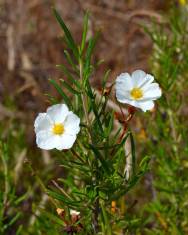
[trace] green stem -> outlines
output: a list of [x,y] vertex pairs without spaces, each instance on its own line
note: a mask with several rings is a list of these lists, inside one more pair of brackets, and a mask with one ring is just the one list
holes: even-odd
[[90,123],[89,116],[87,110],[88,103],[87,98],[86,94],[85,96],[85,91],[83,85],[84,87],[83,76],[83,64],[81,59],[79,64],[80,70],[80,78],[82,83],[82,87],[83,93],[82,91],[81,97],[82,99],[84,112],[86,120],[88,127],[90,127]]
[[[83,78],[83,63],[81,59],[80,60],[79,64],[80,72],[80,78],[82,85],[82,91],[81,97],[82,99],[84,112],[88,129],[89,133],[89,137],[92,144],[94,144],[94,140],[92,134],[91,125],[88,112],[88,101],[86,93],[85,95],[85,90]],[[99,224],[98,220],[99,214],[99,191],[98,187],[99,183],[98,174],[98,159],[99,158],[95,157],[95,177],[94,182],[96,189],[97,193],[94,207],[93,215],[93,219],[94,231],[96,235],[99,231]]]

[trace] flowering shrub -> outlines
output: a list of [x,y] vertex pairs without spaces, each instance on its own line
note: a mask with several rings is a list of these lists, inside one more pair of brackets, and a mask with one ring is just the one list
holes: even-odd
[[[116,201],[122,201],[124,204],[124,197],[127,192],[133,188],[140,178],[147,170],[149,161],[148,157],[143,158],[140,163],[136,162],[134,139],[129,127],[129,123],[138,107],[144,111],[151,110],[154,106],[153,100],[158,99],[161,95],[161,90],[157,83],[153,83],[154,77],[138,69],[130,75],[128,73],[124,73],[117,77],[115,89],[119,110],[116,116],[112,109],[110,113],[107,108],[109,100],[113,95],[112,91],[114,86],[114,83],[107,87],[108,71],[104,76],[100,95],[92,88],[91,81],[94,76],[95,64],[92,64],[92,54],[96,43],[97,37],[90,38],[87,43],[88,13],[85,17],[81,45],[77,46],[69,30],[60,16],[58,12],[54,10],[55,17],[63,30],[66,42],[69,50],[64,52],[70,67],[66,67],[62,64],[57,66],[64,72],[67,80],[60,80],[61,84],[52,79],[51,82],[60,94],[65,104],[56,104],[48,108],[46,113],[40,113],[35,120],[36,141],[39,148],[47,150],[55,148],[58,150],[71,150],[62,153],[61,158],[62,166],[68,170],[66,178],[62,178],[58,179],[59,182],[54,181],[54,187],[46,190],[49,196],[53,199],[56,207],[58,203],[57,213],[65,224],[63,230],[66,234],[72,234],[76,233],[89,234],[93,233],[112,234],[114,228],[123,229],[127,226],[124,217],[124,212],[120,211],[114,216],[116,209]],[[126,152],[126,141],[130,141],[131,149],[131,154]],[[119,129],[113,125],[116,120],[120,123]],[[125,107],[129,111],[125,113]],[[72,97],[68,96],[67,91]],[[127,104],[124,108],[123,104]],[[74,112],[69,111],[70,108]]]
[[[101,61],[95,61],[93,57],[95,46],[98,36],[90,37],[91,33],[87,33],[88,23],[88,13],[85,17],[81,43],[77,45],[69,30],[58,13],[54,10],[55,15],[62,29],[66,45],[65,56],[67,60],[67,65],[62,64],[57,66],[62,72],[63,79],[56,80],[50,79],[50,82],[60,95],[58,100],[49,95],[50,107],[43,113],[36,115],[34,126],[28,126],[29,118],[17,104],[17,94],[14,99],[7,97],[7,103],[0,106],[0,203],[0,235],[24,235],[95,234],[117,235],[124,234],[165,235],[188,234],[187,172],[188,166],[188,159],[187,130],[188,124],[187,113],[188,53],[187,32],[188,26],[187,1],[177,1],[174,8],[164,12],[165,16],[160,15],[160,20],[143,27],[152,40],[153,47],[150,59],[150,75],[138,69],[131,74],[123,73],[109,80],[109,70],[100,78],[101,84],[98,90],[92,86],[97,76],[95,72],[100,65]],[[36,145],[29,146],[27,141],[27,134],[31,140],[31,127],[35,131]],[[11,71],[12,76],[16,74]]]

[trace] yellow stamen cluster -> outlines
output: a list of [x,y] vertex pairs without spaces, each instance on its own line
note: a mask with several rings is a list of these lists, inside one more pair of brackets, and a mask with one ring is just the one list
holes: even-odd
[[63,124],[59,123],[55,124],[54,123],[53,129],[53,133],[56,135],[62,135],[64,131],[64,127]]
[[143,97],[143,93],[141,89],[139,88],[133,88],[130,93],[131,97],[135,99],[136,100],[138,100]]

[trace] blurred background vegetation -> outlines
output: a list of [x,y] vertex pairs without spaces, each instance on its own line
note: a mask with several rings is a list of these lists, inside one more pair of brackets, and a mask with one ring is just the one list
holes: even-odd
[[121,209],[125,211],[126,230],[122,233],[115,229],[113,234],[188,234],[188,147],[187,143],[188,125],[187,89],[188,85],[188,7],[187,1],[122,0],[92,0],[88,1],[76,0],[34,0],[30,1],[18,0],[0,0],[0,35],[1,39],[0,52],[0,137],[1,141],[0,150],[1,159],[0,168],[0,234],[17,234],[63,234],[62,229],[63,224],[56,214],[56,209],[43,192],[40,178],[45,186],[52,185],[52,180],[66,175],[60,166],[60,155],[55,151],[49,152],[36,149],[33,122],[37,113],[45,110],[50,102],[47,93],[60,100],[56,91],[49,83],[48,78],[61,78],[62,74],[56,69],[55,64],[66,63],[63,55],[64,45],[59,38],[62,34],[52,13],[51,6],[55,6],[59,11],[70,28],[77,41],[81,41],[82,23],[85,9],[90,11],[89,34],[93,34],[96,30],[100,29],[101,33],[94,55],[94,62],[104,58],[105,63],[101,65],[96,73],[93,87],[100,90],[102,74],[105,68],[111,68],[110,81],[114,81],[117,75],[124,71],[131,72],[136,69],[142,69],[154,75],[161,86],[164,95],[152,113],[137,113],[133,123],[137,150],[137,156],[141,159],[146,156],[151,157],[150,170],[134,190],[125,197],[126,205],[116,202],[115,214]]

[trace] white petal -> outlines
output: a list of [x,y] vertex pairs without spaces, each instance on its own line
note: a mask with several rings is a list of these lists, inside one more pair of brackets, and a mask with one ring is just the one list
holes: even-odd
[[57,144],[56,149],[61,150],[66,149],[70,149],[73,145],[76,139],[76,135],[72,135],[64,134],[60,136],[59,137]]
[[144,96],[142,99],[143,101],[146,100],[150,100],[148,99],[154,100],[158,99],[160,96],[161,98],[162,92],[158,84],[157,83],[153,83],[149,85],[147,85],[147,86],[143,88]]
[[142,109],[145,113],[147,110],[150,110],[154,108],[154,102],[152,101],[146,101],[144,102],[137,102],[138,108]]
[[43,130],[50,130],[52,126],[53,123],[49,116],[45,113],[39,113],[34,123],[35,131],[36,132]]
[[137,70],[133,72],[131,76],[132,78],[133,85],[134,87],[138,87],[143,83],[147,81],[146,77],[146,73],[144,71],[140,70]]
[[67,116],[64,122],[65,133],[69,134],[73,134],[73,135],[77,134],[80,130],[79,123],[80,125],[80,118],[76,115],[74,113],[70,112]]
[[116,86],[115,84],[116,94],[117,99],[119,102],[123,102],[123,100],[128,99],[130,99],[130,91],[133,87],[132,82],[132,80],[131,76],[127,73],[123,73],[119,75],[116,80]]
[[152,83],[154,81],[154,77],[152,75],[148,74],[146,74],[146,76],[144,80],[145,80],[142,84],[141,83],[139,87],[141,88]]
[[151,110],[154,106],[154,102],[152,100],[148,101],[141,101],[137,100],[139,101],[134,100],[124,99],[122,103],[128,104],[137,108],[139,108],[143,110],[145,113],[147,110]]
[[49,150],[53,149],[55,148],[59,150],[68,149],[72,147],[76,139],[76,135],[70,135],[66,134],[62,135],[54,135],[52,132],[48,131],[41,131],[37,133],[36,137],[37,146],[42,149]]
[[47,113],[50,117],[55,123],[62,123],[65,119],[69,112],[68,107],[64,104],[58,104],[54,105],[50,107],[47,109]]
[[127,73],[123,73],[119,75],[116,80],[116,90],[120,89],[121,88],[124,90],[128,90],[132,89],[133,85],[132,87],[132,81],[131,76]]
[[159,89],[159,84],[157,83],[152,83],[150,84],[146,84],[143,88],[144,93],[145,92],[154,90],[155,89]]
[[56,148],[57,144],[57,137],[60,137],[56,135],[55,135],[50,131],[39,131],[36,135],[36,142],[38,147],[45,150],[48,150]]
[[125,99],[119,100],[118,101],[125,104],[128,104],[135,107],[139,108],[140,106],[138,101],[134,100],[132,100],[124,98]]
[[142,70],[135,70],[131,75],[133,79],[138,79],[142,78],[146,76],[146,73]]
[[116,97],[118,101],[122,103],[126,103],[125,100],[128,100],[126,99],[131,100],[132,100],[130,96],[130,91],[124,91],[121,89],[120,89],[116,91]]

